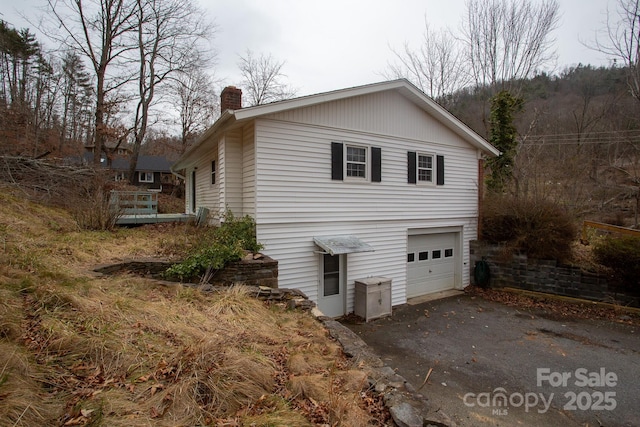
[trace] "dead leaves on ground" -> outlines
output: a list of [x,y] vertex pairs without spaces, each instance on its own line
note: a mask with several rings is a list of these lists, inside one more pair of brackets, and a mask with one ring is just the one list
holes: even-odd
[[569,318],[573,317],[587,319],[597,319],[629,324],[640,324],[640,315],[629,312],[625,313],[617,307],[611,307],[589,302],[568,301],[541,294],[535,296],[531,296],[499,289],[485,289],[474,286],[469,286],[465,291],[469,294],[475,296],[491,301],[498,302],[509,306],[532,310],[539,310],[548,315],[563,318]]

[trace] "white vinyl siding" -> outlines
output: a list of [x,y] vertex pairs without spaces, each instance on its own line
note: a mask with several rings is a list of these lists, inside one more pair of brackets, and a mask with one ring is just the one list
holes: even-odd
[[217,209],[219,202],[218,184],[211,186],[211,160],[216,158],[218,148],[216,144],[209,152],[209,155],[199,158],[192,168],[188,169],[186,175],[188,179],[188,184],[185,189],[185,200],[186,212],[190,213],[192,191],[190,186],[193,185],[191,181],[192,172],[195,170],[196,180],[196,209],[199,207],[206,207],[211,210],[210,215],[218,215]]
[[[375,252],[347,254],[347,312],[353,311],[353,280],[374,276],[392,278],[392,302],[394,306],[406,302],[407,229],[442,227],[462,227],[464,240],[461,262],[468,263],[468,240],[476,239],[477,203],[477,150],[469,146],[405,139],[271,120],[260,120],[256,122],[258,172],[257,177],[257,208],[258,240],[265,245],[265,253],[279,261],[279,287],[299,288],[312,299],[316,300],[319,283],[319,262],[312,236],[353,234],[375,248]],[[364,182],[331,180],[331,141],[348,141],[356,145],[381,147],[383,182],[375,184]],[[431,151],[446,156],[446,186],[406,186],[407,150],[420,152]],[[468,264],[464,264],[462,276],[456,286],[460,288],[469,283]]]
[[374,221],[363,222],[359,221],[332,223],[278,224],[258,225],[258,240],[265,245],[264,253],[279,261],[279,288],[298,288],[313,300],[317,301],[320,275],[320,265],[317,253],[319,249],[313,242],[313,236],[337,234],[353,234],[374,248],[373,252],[347,254],[347,312],[352,312],[354,305],[354,280],[375,276],[392,278],[392,306],[406,303],[408,230],[428,230],[451,227],[461,228],[463,233],[462,264],[459,268],[463,276],[457,279],[456,288],[460,289],[469,283],[469,241],[476,238],[476,218],[458,219],[453,218],[445,221],[392,221],[381,223]]
[[242,155],[242,131],[239,129],[227,133],[223,139],[223,153],[220,160],[220,165],[224,164],[224,179],[220,179],[220,204],[219,208],[221,213],[228,209],[232,211],[236,216],[242,216],[243,192],[243,175],[242,164],[243,160]]
[[379,135],[386,135],[413,140],[440,141],[461,147],[470,146],[442,123],[438,121],[416,106],[396,91],[386,91],[377,93],[324,103],[313,106],[286,111],[268,116],[268,118],[290,122],[294,122]]
[[255,142],[254,127],[252,123],[243,127],[242,152],[242,206],[243,204],[242,216],[247,215],[255,216],[255,192],[256,184],[255,179],[256,175],[255,158]]
[[[257,181],[257,221],[289,223],[293,217],[300,222],[330,222],[356,219],[381,221],[414,218],[419,219],[460,218],[477,217],[477,151],[469,147],[462,148],[410,140],[403,140],[289,123],[262,120],[257,122],[258,134],[257,151],[259,170]],[[360,181],[331,181],[331,141],[348,140],[358,144],[382,147],[382,182],[375,185]],[[406,186],[407,149],[417,151],[427,145],[446,158],[446,186]]]

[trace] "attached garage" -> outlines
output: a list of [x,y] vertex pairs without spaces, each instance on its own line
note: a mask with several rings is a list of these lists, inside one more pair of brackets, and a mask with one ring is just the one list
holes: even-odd
[[407,268],[407,298],[410,298],[456,288],[456,272],[460,258],[460,252],[458,244],[460,233],[454,232],[408,235]]

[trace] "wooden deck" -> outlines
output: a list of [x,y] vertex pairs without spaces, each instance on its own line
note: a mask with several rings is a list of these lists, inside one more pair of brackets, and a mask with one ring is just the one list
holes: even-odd
[[187,222],[195,219],[195,215],[189,214],[169,213],[167,214],[124,214],[119,216],[116,220],[116,225],[136,225],[169,222]]
[[112,191],[110,202],[113,209],[118,213],[116,221],[116,225],[134,225],[149,224],[165,222],[187,222],[195,219],[195,215],[180,213],[170,213],[164,214],[158,213],[158,193],[150,191]]

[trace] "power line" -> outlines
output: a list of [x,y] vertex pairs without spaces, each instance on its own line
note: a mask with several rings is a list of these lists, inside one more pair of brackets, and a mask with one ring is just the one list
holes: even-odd
[[640,130],[631,130],[621,131],[610,131],[590,132],[585,134],[579,133],[548,134],[538,135],[531,135],[526,138],[524,145],[574,145],[597,144],[635,143],[640,143]]

